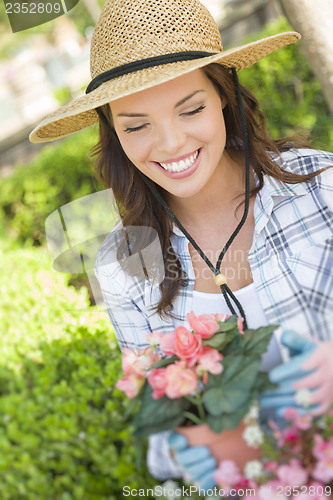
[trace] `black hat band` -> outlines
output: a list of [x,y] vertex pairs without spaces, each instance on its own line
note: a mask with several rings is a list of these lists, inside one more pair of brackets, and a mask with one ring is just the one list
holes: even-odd
[[127,74],[147,68],[175,62],[198,59],[215,55],[218,53],[212,53],[200,51],[187,51],[183,52],[180,52],[151,57],[128,63],[106,71],[95,77],[89,84],[86,90],[86,94],[94,90],[105,82],[123,75]]

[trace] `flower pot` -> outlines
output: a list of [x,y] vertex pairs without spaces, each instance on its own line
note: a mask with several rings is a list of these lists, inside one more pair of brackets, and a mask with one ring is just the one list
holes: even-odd
[[260,449],[255,449],[248,446],[242,436],[245,426],[242,422],[237,428],[230,430],[226,430],[218,434],[212,431],[207,424],[197,426],[183,427],[179,427],[174,430],[184,435],[187,438],[189,446],[204,445],[210,449],[211,453],[216,459],[218,463],[223,460],[229,459],[234,461],[239,466],[241,473],[246,463],[251,460],[261,460],[261,454]]

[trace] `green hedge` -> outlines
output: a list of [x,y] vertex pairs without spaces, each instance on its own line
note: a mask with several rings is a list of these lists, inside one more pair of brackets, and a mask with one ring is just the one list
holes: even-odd
[[60,142],[56,142],[46,145],[34,161],[30,165],[16,167],[12,175],[5,179],[1,179],[0,188],[0,223],[8,233],[9,237],[16,239],[22,244],[33,245],[37,246],[45,243],[45,221],[48,215],[61,206],[71,201],[102,189],[92,174],[92,160],[89,156],[89,151],[97,141],[97,132],[95,126],[90,128],[74,135]]
[[[329,111],[328,106],[323,96],[318,80],[314,77],[307,58],[303,53],[301,43],[297,42],[276,51],[252,66],[239,73],[240,82],[253,92],[261,104],[267,118],[270,132],[275,138],[304,131],[309,132],[313,142],[313,146],[319,149],[333,151],[333,118]],[[293,30],[284,17],[268,24],[262,32],[245,41],[249,42],[278,33]]]
[[146,469],[144,456],[139,464],[139,451],[144,452],[144,447],[132,438],[131,429],[125,424],[123,414],[127,404],[126,397],[113,386],[121,374],[120,357],[106,312],[90,308],[86,288],[76,291],[67,285],[68,276],[50,270],[50,263],[44,248],[0,251],[0,263],[2,302],[0,315],[0,500],[114,500],[122,498],[122,488],[126,483],[132,487],[147,487],[155,484]]

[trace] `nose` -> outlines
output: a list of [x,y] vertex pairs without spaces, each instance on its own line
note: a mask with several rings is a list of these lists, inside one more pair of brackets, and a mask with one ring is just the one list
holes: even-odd
[[156,147],[160,152],[165,154],[172,155],[179,152],[182,148],[186,142],[186,134],[180,127],[175,124],[171,122],[165,122],[160,125],[158,129]]

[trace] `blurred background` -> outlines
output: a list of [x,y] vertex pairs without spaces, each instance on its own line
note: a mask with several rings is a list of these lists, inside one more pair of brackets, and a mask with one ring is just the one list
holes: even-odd
[[[115,382],[121,375],[119,354],[107,315],[103,307],[98,307],[86,273],[59,273],[54,270],[46,247],[45,220],[57,208],[102,189],[93,176],[91,149],[97,141],[97,126],[54,143],[37,145],[29,143],[28,135],[37,123],[48,113],[83,93],[90,80],[89,49],[93,28],[103,5],[102,0],[83,0],[67,14],[43,25],[13,34],[4,10],[0,11],[0,287],[1,295],[0,320],[0,500],[55,500],[94,500],[122,498],[122,485],[144,488],[156,483],[147,472],[144,458],[146,442],[134,440],[124,418],[127,403],[120,391],[114,389]],[[240,74],[240,81],[254,93],[261,103],[273,138],[296,133],[308,134],[315,148],[333,151],[333,3],[322,0],[202,0],[215,18],[220,28],[225,49],[283,31],[296,30],[302,34],[302,42],[276,52]]]

